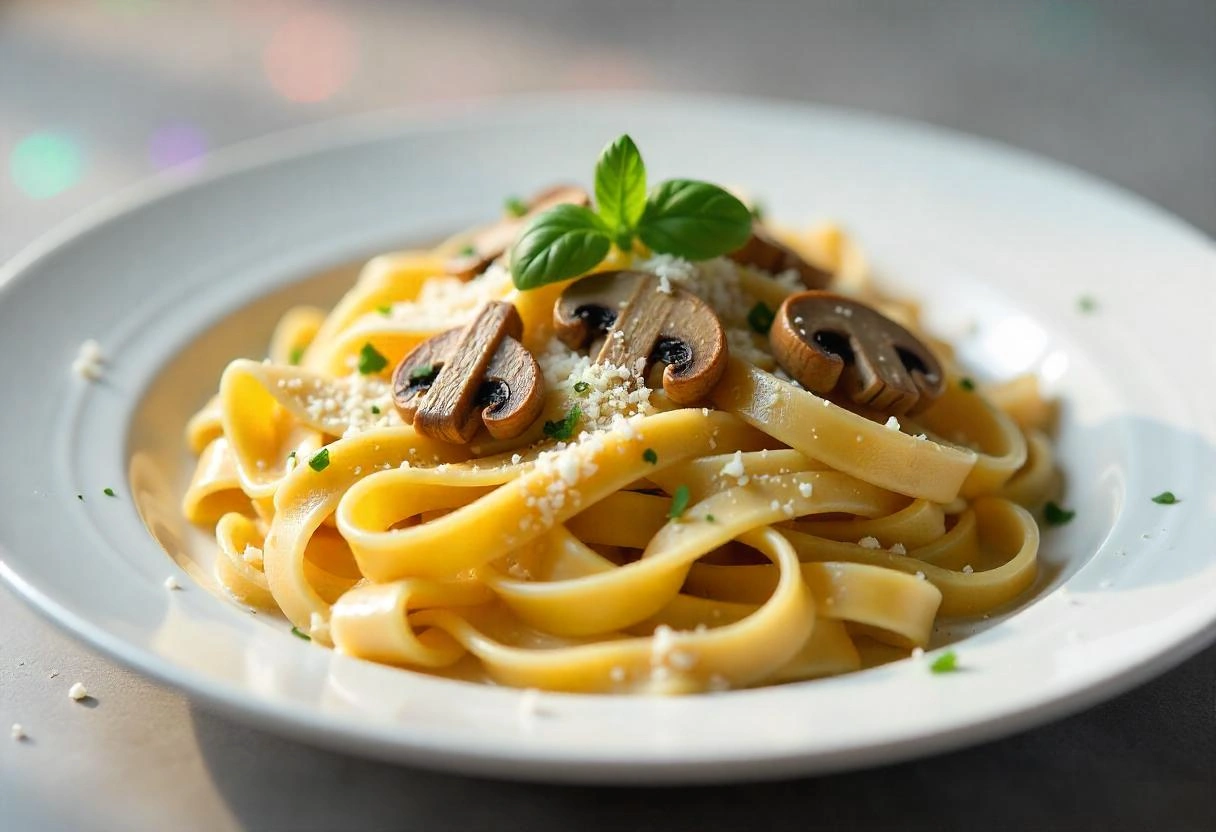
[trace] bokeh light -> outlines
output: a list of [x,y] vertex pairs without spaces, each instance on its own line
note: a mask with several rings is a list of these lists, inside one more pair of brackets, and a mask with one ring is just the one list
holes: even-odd
[[317,103],[331,98],[347,84],[353,75],[356,59],[355,37],[348,24],[336,15],[320,11],[310,11],[293,15],[274,30],[263,52],[263,68],[271,85],[279,94],[290,101],[301,103]]
[[174,168],[184,170],[192,170],[198,167],[207,149],[207,140],[202,131],[192,125],[183,123],[166,125],[156,130],[151,136],[148,143],[148,155],[153,166],[160,170]]
[[10,175],[17,188],[31,198],[42,199],[53,197],[69,189],[81,179],[84,168],[83,153],[77,142],[63,134],[50,131],[39,131],[24,137],[12,150],[9,161]]

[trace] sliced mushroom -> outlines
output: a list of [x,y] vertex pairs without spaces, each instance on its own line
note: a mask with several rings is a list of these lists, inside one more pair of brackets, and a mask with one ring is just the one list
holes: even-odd
[[497,222],[479,229],[470,242],[472,253],[459,255],[449,260],[446,266],[447,273],[467,281],[483,272],[511,246],[527,221],[537,214],[561,204],[589,206],[591,201],[587,192],[578,186],[566,185],[557,185],[538,192],[528,201],[526,214],[520,216],[506,215]]
[[752,266],[774,274],[793,269],[798,272],[805,286],[809,289],[825,289],[833,279],[833,274],[807,261],[790,248],[777,240],[758,221],[754,221],[752,227],[752,235],[742,247],[726,256],[739,264]]
[[696,296],[678,287],[668,287],[652,274],[634,271],[612,271],[592,275],[569,285],[555,304],[554,317],[556,335],[570,347],[581,350],[603,335],[604,339],[595,363],[637,368],[658,360],[666,364],[662,383],[668,396],[677,404],[690,405],[703,400],[720,380],[727,366],[728,350],[723,330],[715,312]]
[[889,416],[921,411],[943,393],[945,381],[943,369],[933,353],[912,333],[867,305],[836,294],[820,291],[808,291],[788,297],[780,308],[770,332],[770,343],[776,360],[788,374],[814,393],[840,395],[862,408]]
[[514,306],[505,302],[488,302],[467,326],[446,331],[427,340],[405,357],[395,370],[393,380],[394,402],[404,421],[429,438],[460,444],[469,442],[482,423],[497,440],[518,437],[540,415],[543,405],[543,380],[535,359],[519,342],[523,322]]

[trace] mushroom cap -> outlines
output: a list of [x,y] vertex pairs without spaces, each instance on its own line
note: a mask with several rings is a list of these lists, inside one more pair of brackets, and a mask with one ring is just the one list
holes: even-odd
[[714,310],[698,297],[678,286],[665,286],[654,274],[625,270],[596,273],[571,284],[556,301],[554,311],[555,335],[570,347],[580,350],[602,335],[607,334],[595,362],[634,368],[640,359],[646,366],[658,359],[667,364],[663,376],[665,393],[678,404],[687,405],[703,400],[723,376],[729,355],[724,332]]
[[789,296],[779,310],[770,333],[770,343],[776,360],[788,374],[814,393],[839,395],[868,410],[895,416],[922,411],[944,391],[945,375],[939,360],[917,336],[871,307],[854,299],[823,291],[809,291]]

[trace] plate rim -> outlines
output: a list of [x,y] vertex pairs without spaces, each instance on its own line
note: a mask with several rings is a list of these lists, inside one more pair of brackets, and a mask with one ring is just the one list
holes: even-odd
[[[772,755],[759,759],[651,761],[637,767],[636,778],[622,776],[620,763],[578,759],[578,768],[561,768],[575,760],[536,757],[534,753],[505,754],[501,747],[473,752],[391,742],[375,747],[341,729],[337,720],[294,704],[288,711],[258,699],[239,699],[239,689],[92,627],[85,619],[29,584],[9,564],[9,554],[0,546],[0,574],[25,603],[55,625],[118,661],[240,720],[266,726],[316,744],[383,759],[420,763],[433,768],[502,775],[504,762],[512,764],[511,778],[597,782],[709,782],[767,778],[782,774],[834,771],[911,758],[1003,736],[1059,717],[1126,690],[1185,660],[1216,638],[1216,614],[1168,651],[1156,653],[1112,676],[1105,676],[1066,695],[984,722],[890,744],[872,744],[841,751]],[[548,106],[570,100],[572,94],[546,93],[455,102],[427,108],[425,114],[388,110],[310,124],[237,143],[214,153],[196,174],[163,174],[129,185],[38,236],[0,267],[0,302],[4,302],[9,285],[57,249],[168,196],[274,162],[313,155],[328,149],[451,126],[451,117],[477,117],[509,106]],[[917,121],[781,99],[739,96],[627,93],[631,101],[723,104],[768,109],[784,108],[852,121],[914,130],[950,142],[965,142],[1005,157],[1016,156],[1057,178],[1064,174],[1155,217],[1216,252],[1216,244],[1207,234],[1140,196],[1070,166],[984,138]],[[597,95],[620,104],[621,92]]]

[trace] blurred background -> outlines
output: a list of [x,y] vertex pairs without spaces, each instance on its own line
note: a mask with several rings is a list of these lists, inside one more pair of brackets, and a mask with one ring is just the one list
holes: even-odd
[[799,99],[910,117],[986,136],[1065,161],[1134,190],[1210,233],[1216,233],[1216,3],[1211,0],[1021,0],[750,0],[421,0],[342,2],[298,0],[0,0],[0,260],[69,214],[128,184],[166,170],[188,171],[204,153],[271,131],[356,113],[394,108],[407,112],[430,102],[527,91],[610,88],[712,91]]

